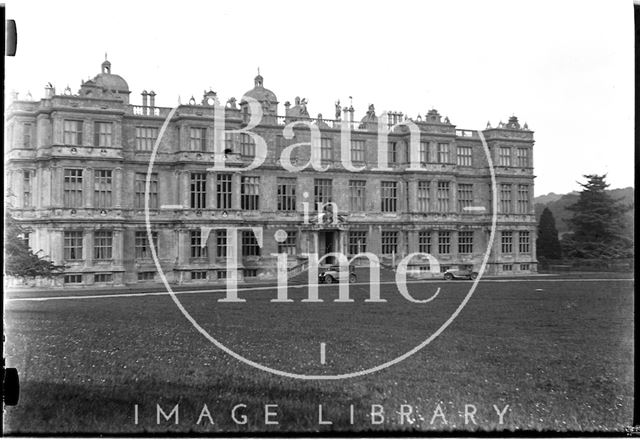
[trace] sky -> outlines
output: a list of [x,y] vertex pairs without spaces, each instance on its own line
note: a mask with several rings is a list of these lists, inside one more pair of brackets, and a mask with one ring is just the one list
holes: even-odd
[[514,114],[534,132],[535,195],[576,191],[583,174],[607,174],[612,188],[633,186],[634,170],[633,123],[633,1],[495,1],[461,0],[437,1],[268,1],[242,0],[233,2],[211,1],[150,2],[144,1],[56,1],[6,0],[7,18],[16,20],[18,32],[17,55],[6,60],[6,97],[15,89],[23,99],[30,91],[34,99],[41,99],[48,81],[61,93],[67,85],[76,93],[81,82],[98,74],[106,52],[114,73],[125,77],[131,90],[131,103],[140,104],[143,89],[157,92],[156,104],[169,107],[201,96],[211,87],[221,98],[240,97],[251,88],[259,67],[265,86],[276,93],[283,114],[284,102],[306,97],[310,114],[333,118],[335,100],[345,104],[352,98],[356,120],[361,118],[372,103],[378,111],[401,111],[413,118],[435,108],[460,129],[484,129],[489,121],[494,127]]

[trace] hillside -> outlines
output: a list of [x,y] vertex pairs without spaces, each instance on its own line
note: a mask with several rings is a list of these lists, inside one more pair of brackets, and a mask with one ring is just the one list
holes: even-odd
[[[572,192],[564,195],[552,193],[534,198],[534,202],[536,218],[538,222],[541,214],[545,207],[549,208],[553,214],[556,221],[556,226],[560,236],[569,231],[568,225],[564,221],[572,216],[572,212],[565,208],[575,203],[579,196],[579,192]],[[621,199],[623,203],[633,205],[634,201],[634,188],[629,187],[606,191],[616,199]],[[633,236],[633,224],[634,212],[632,210],[627,213],[627,231],[629,236]]]

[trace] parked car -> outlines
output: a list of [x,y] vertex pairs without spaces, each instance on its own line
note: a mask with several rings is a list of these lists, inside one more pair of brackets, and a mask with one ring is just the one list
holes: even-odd
[[353,266],[350,266],[342,268],[338,265],[332,265],[320,270],[319,271],[319,283],[330,284],[337,282],[357,282],[357,277]]
[[472,270],[472,267],[461,267],[457,268],[448,269],[444,274],[444,280],[462,279],[473,280],[477,277],[478,273]]

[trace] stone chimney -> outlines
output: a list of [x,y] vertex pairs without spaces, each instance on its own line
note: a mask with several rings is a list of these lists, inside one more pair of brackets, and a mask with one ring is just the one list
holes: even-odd
[[153,91],[149,92],[149,106],[152,108],[156,107],[155,106],[155,99],[156,93],[152,90]]
[[148,104],[147,103],[148,92],[145,90],[143,90],[141,94],[142,98],[142,104],[143,108],[146,108]]

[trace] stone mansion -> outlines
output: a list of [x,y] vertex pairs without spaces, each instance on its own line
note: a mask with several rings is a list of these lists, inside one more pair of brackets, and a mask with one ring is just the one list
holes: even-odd
[[[212,90],[177,107],[160,141],[149,182],[150,241],[145,225],[145,186],[151,154],[170,109],[156,106],[156,92],[143,91],[140,105],[131,104],[128,83],[112,71],[110,62],[105,60],[98,75],[84,82],[75,94],[68,88],[60,95],[51,84],[40,101],[13,99],[6,112],[5,175],[6,205],[11,215],[25,227],[30,247],[66,267],[58,285],[116,285],[159,282],[150,246],[155,247],[162,269],[171,283],[204,283],[227,279],[230,240],[224,227],[239,227],[237,252],[240,279],[276,278],[274,253],[286,253],[291,271],[304,268],[307,253],[341,252],[348,256],[371,251],[386,266],[415,251],[435,256],[442,268],[469,264],[478,269],[488,245],[493,211],[490,167],[478,132],[459,129],[434,109],[410,120],[420,128],[420,170],[409,169],[409,132],[398,127],[388,133],[387,170],[377,170],[377,116],[372,105],[361,120],[354,120],[354,107],[337,104],[333,119],[309,116],[306,100],[298,98],[280,108],[276,94],[264,87],[262,75],[255,76],[254,87],[243,95],[261,103],[264,118],[252,131],[265,139],[268,151],[264,164],[252,170],[212,171],[214,108],[218,98]],[[493,274],[529,273],[536,270],[536,225],[533,203],[533,133],[515,117],[481,131],[489,147],[497,184],[497,227],[486,273]],[[321,133],[320,156],[328,171],[320,172],[309,167],[293,174],[280,165],[282,150],[293,143],[309,141],[309,128],[296,127],[293,140],[283,135],[283,129],[290,121],[306,121],[317,126]],[[227,134],[224,139],[226,164],[240,168],[252,162],[257,150],[253,139],[244,133]],[[231,99],[224,106],[225,127],[238,129],[247,126],[247,101]],[[352,163],[365,168],[356,174],[343,168],[340,149],[347,147]],[[297,148],[291,163],[304,164],[309,160],[311,148]],[[347,122],[351,135],[350,145],[340,146],[340,127]],[[386,113],[388,125],[408,120],[402,113]],[[337,206],[324,212],[324,217],[313,214],[319,206]],[[262,227],[263,235],[259,240],[251,227]],[[306,206],[311,211],[311,221],[303,221]]]

